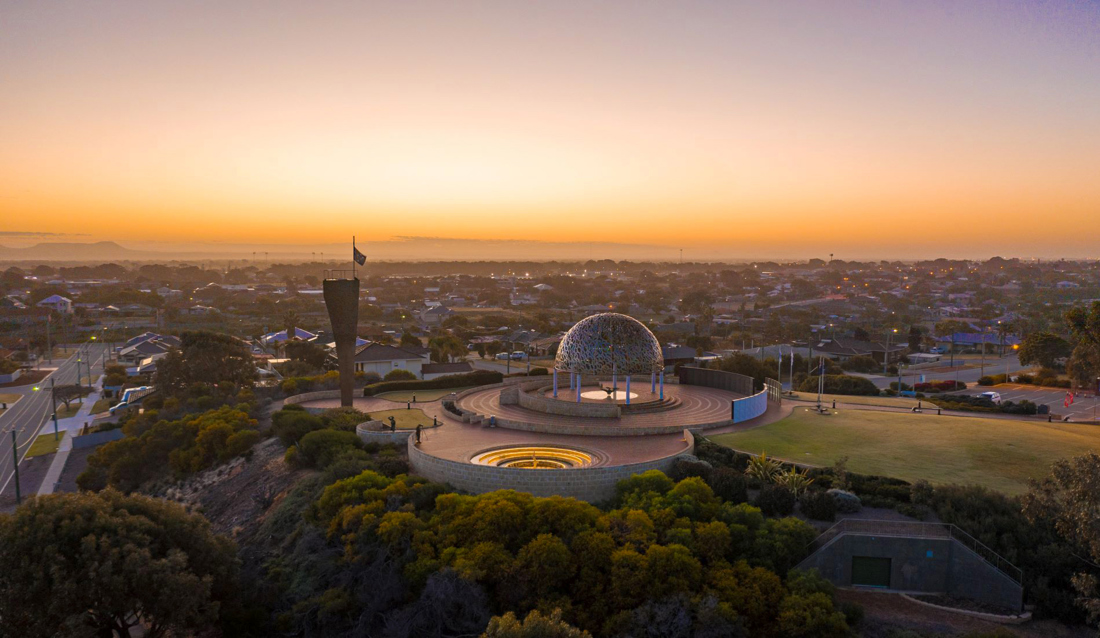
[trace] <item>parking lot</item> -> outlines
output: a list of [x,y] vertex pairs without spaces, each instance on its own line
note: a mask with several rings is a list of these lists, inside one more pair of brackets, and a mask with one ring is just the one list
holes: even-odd
[[1002,401],[1009,401],[1018,402],[1024,400],[1028,400],[1039,405],[1045,404],[1049,406],[1052,413],[1061,416],[1068,416],[1071,421],[1100,420],[1100,400],[1096,397],[1094,392],[1082,392],[1076,395],[1072,405],[1064,408],[1064,401],[1067,393],[1067,389],[1051,388],[1042,388],[1030,385],[1012,384],[1003,384],[991,387],[973,386],[962,394],[976,395],[989,391],[998,392],[1001,396]]

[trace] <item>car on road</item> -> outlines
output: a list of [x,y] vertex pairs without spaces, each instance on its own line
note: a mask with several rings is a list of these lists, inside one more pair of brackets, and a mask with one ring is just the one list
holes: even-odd
[[939,346],[929,348],[928,352],[931,354],[946,354],[946,348]]
[[495,359],[500,360],[506,360],[510,358],[510,354],[506,352],[502,352],[495,355]]
[[988,399],[996,404],[1001,404],[1001,395],[997,392],[987,391],[979,394],[978,397]]
[[526,357],[526,353],[522,351],[515,351],[511,353],[511,360],[522,360]]

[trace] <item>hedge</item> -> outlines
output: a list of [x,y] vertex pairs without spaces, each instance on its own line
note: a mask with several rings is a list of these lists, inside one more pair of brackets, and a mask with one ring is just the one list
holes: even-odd
[[385,381],[365,386],[363,390],[363,396],[373,396],[381,393],[400,390],[416,390],[441,389],[494,384],[502,382],[504,374],[496,371],[478,370],[468,373],[444,376],[429,380]]
[[[863,377],[847,375],[824,375],[824,394],[877,396],[880,392],[873,382]],[[819,377],[815,375],[806,378],[799,387],[799,391],[816,393],[818,389]]]

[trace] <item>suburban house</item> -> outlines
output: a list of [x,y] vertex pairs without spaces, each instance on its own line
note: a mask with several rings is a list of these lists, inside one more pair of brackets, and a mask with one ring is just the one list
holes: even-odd
[[907,345],[903,340],[899,343],[870,342],[840,337],[825,338],[813,345],[813,354],[826,356],[839,361],[845,361],[856,356],[868,356],[879,362],[896,363],[900,358],[903,351],[907,349]]
[[419,317],[422,322],[427,325],[439,325],[448,317],[455,313],[447,307],[442,305],[436,305],[426,309],[420,313]]
[[421,366],[421,375],[423,380],[429,380],[445,376],[473,372],[473,368],[469,362],[464,362],[446,363],[426,363]]
[[[263,335],[260,339],[261,343],[266,347],[278,345],[288,340],[287,329],[277,331]],[[319,335],[294,326],[292,338],[298,339],[304,341],[313,341]]]
[[68,298],[55,294],[40,300],[36,305],[41,308],[47,308],[60,314],[72,314],[73,310],[72,301]]
[[120,347],[118,353],[118,361],[124,365],[133,366],[140,366],[144,360],[149,359],[157,355],[163,355],[173,348],[179,348],[181,343],[178,337],[161,335],[155,333],[147,332],[129,340]]
[[357,348],[354,361],[356,372],[374,372],[383,377],[393,370],[404,369],[414,374],[417,378],[421,378],[423,365],[430,363],[429,353],[425,352],[415,352],[411,350],[383,344],[372,342],[364,346]]

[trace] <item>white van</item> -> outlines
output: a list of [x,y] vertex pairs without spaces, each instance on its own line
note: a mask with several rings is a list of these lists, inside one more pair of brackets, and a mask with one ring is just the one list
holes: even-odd
[[978,395],[978,397],[988,399],[994,403],[997,404],[1001,403],[1001,395],[997,392],[991,392],[984,392]]

